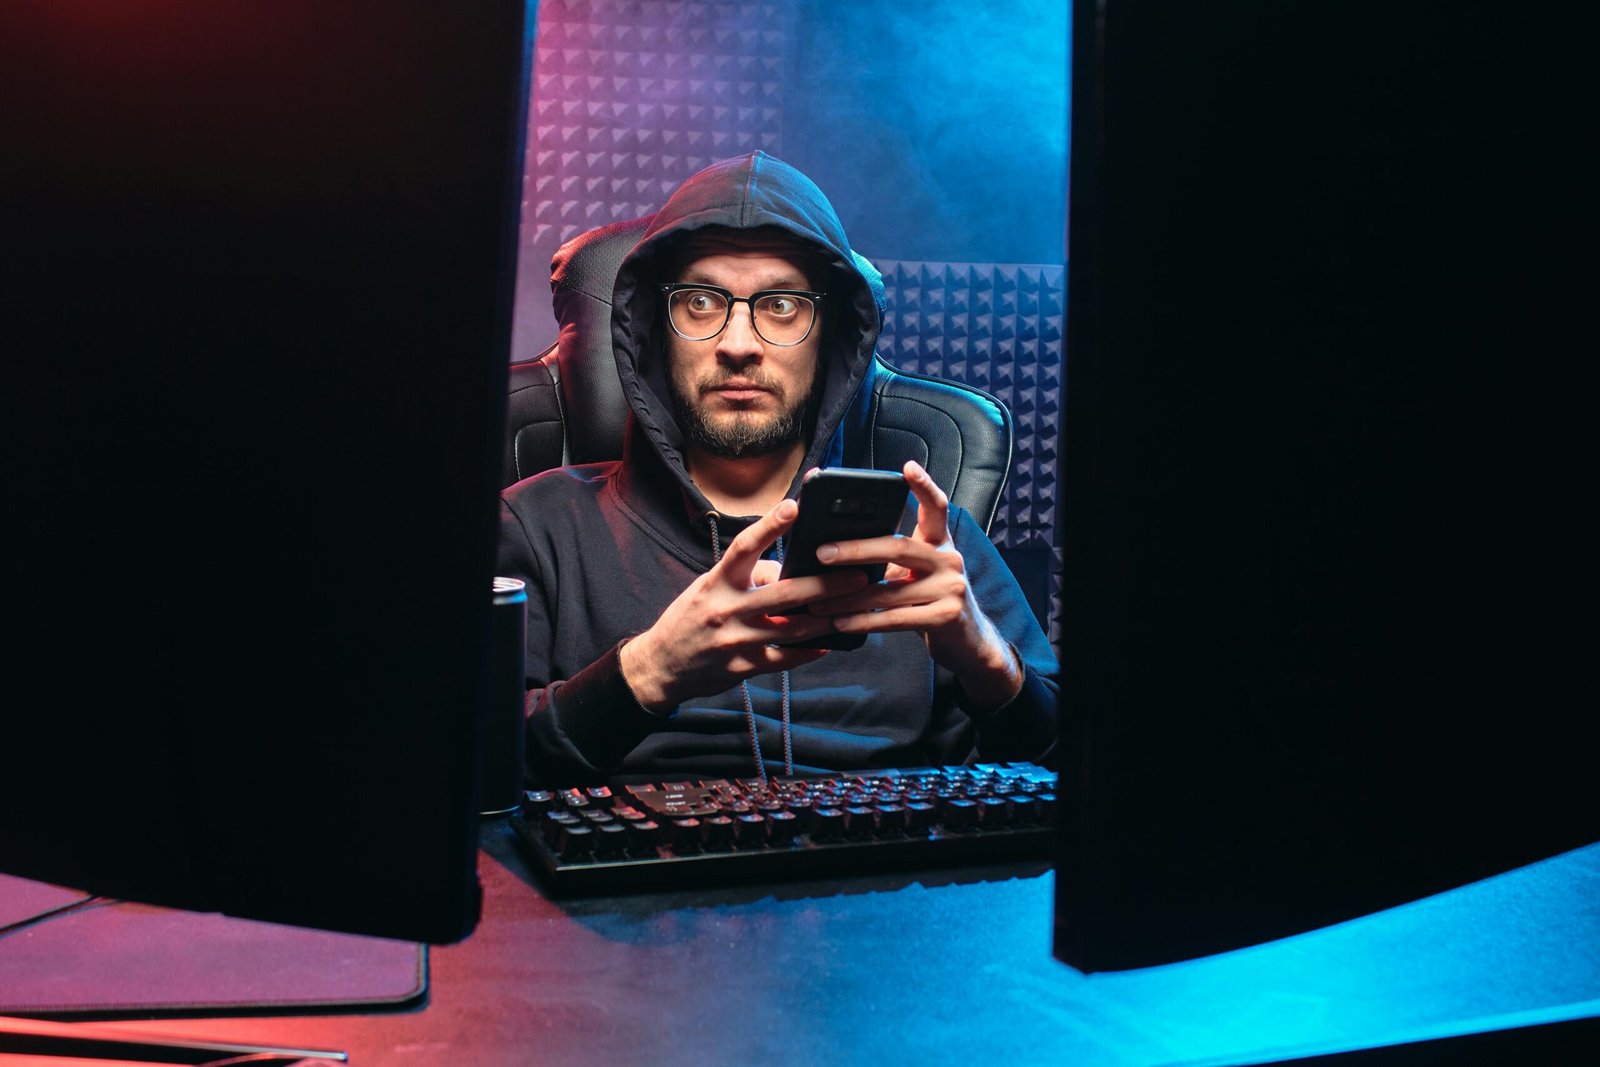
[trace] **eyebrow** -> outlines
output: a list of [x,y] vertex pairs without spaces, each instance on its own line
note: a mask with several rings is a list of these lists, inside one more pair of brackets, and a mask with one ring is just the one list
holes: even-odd
[[[807,280],[797,272],[781,272],[760,277],[752,292],[776,289],[811,291]],[[727,289],[729,287],[705,271],[689,270],[684,272],[681,281],[691,283],[711,285]]]

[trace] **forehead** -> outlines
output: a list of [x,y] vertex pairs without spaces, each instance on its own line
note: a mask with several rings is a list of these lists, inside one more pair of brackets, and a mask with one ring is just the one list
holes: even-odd
[[766,289],[814,289],[813,284],[799,262],[781,255],[770,255],[752,252],[707,254],[690,260],[680,272],[679,281],[713,284],[731,291],[736,295]]
[[734,237],[712,235],[698,236],[685,244],[680,253],[677,280],[714,284],[736,291],[769,288],[794,288],[813,289],[817,272],[807,252],[792,240],[784,241],[745,233]]

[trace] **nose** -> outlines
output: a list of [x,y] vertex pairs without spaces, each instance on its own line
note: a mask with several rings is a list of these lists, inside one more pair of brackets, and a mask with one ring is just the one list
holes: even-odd
[[728,323],[717,339],[717,354],[727,359],[744,360],[763,354],[762,342],[754,330],[753,309],[746,302],[734,304]]

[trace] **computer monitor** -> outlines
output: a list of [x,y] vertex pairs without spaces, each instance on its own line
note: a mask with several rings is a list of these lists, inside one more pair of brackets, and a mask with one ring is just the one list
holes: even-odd
[[110,896],[312,927],[440,943],[462,939],[478,921],[476,749],[487,688],[496,511],[525,101],[534,8],[523,0],[439,5],[183,0],[147,7],[66,0],[0,8],[1,259],[4,266],[4,594],[7,701],[0,780],[0,870]]
[[1061,504],[1064,816],[1057,873],[1056,955],[1084,971],[1171,963],[1313,929],[1441,891],[1600,839],[1592,748],[1585,742],[1596,532],[1586,486],[1592,483],[1593,360],[1581,353],[1592,239],[1580,231],[1592,193],[1571,156],[1586,118],[1556,51],[1573,31],[1487,3],[1367,6],[1113,0],[1075,5],[1066,378]]

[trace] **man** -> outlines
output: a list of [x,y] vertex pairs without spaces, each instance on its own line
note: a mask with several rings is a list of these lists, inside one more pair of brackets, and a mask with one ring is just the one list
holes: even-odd
[[[530,779],[546,785],[579,784],[620,775],[662,779],[807,771],[1053,758],[1057,686],[1054,652],[985,532],[911,462],[904,471],[917,508],[906,535],[826,545],[818,554],[827,563],[885,562],[885,580],[871,586],[857,570],[780,581],[778,556],[799,509],[792,498],[812,467],[865,465],[842,453],[842,427],[870,368],[880,322],[871,287],[831,205],[808,177],[760,151],[713,165],[686,181],[669,199],[620,267],[614,288],[613,335],[620,380],[632,412],[621,461],[554,470],[520,482],[503,493],[500,573],[529,583],[527,748]],[[861,649],[835,652],[788,646],[831,631],[869,635]]]

